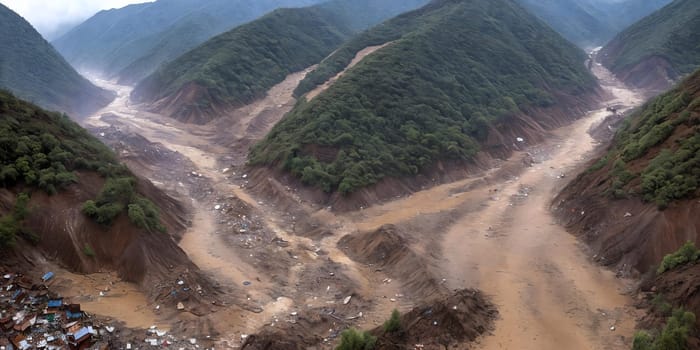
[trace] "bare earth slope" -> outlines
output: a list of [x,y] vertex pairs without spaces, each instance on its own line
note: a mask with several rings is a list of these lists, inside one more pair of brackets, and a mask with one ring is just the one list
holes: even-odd
[[[676,250],[687,241],[697,241],[700,227],[700,205],[698,201],[697,180],[698,165],[697,154],[698,121],[700,117],[700,73],[696,73],[675,89],[648,103],[631,117],[628,124],[619,132],[609,149],[582,174],[568,185],[554,202],[559,217],[567,227],[585,240],[597,255],[597,260],[604,264],[616,266],[624,272],[643,273],[657,265],[665,255]],[[665,154],[670,151],[672,155],[667,160]]]

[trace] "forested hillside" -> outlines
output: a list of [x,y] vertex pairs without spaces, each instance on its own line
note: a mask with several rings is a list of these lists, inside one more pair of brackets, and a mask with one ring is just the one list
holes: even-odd
[[84,116],[102,107],[110,102],[113,97],[111,93],[98,88],[77,73],[32,26],[21,17],[0,3],[0,88],[9,90],[22,98],[33,102],[47,109],[66,112],[77,117]]
[[519,0],[525,7],[551,26],[569,40],[584,48],[590,48],[603,45],[628,26],[672,1],[670,0]]
[[636,23],[622,32],[603,48],[600,55],[602,63],[627,83],[633,86],[650,89],[658,91],[667,89],[680,77],[690,73],[700,66],[700,2],[692,0],[676,0],[669,5]]
[[362,1],[336,0],[306,8],[277,10],[259,19],[216,37],[161,68],[138,85],[132,94],[134,100],[151,104],[154,110],[188,122],[205,123],[223,114],[226,110],[250,103],[263,96],[269,88],[284,80],[288,74],[301,70],[319,62],[354,33],[378,21],[419,5],[425,0],[401,1],[396,0]]
[[[510,118],[540,109],[562,107],[567,96],[585,96],[595,90],[597,84],[583,64],[586,55],[511,0],[443,0],[432,2],[421,9],[401,15],[354,38],[321,63],[296,92],[300,95],[342,70],[357,52],[366,46],[392,42],[385,47],[368,56],[317,97],[309,101],[302,100],[251,152],[251,164],[279,167],[301,179],[304,183],[332,192],[349,193],[374,184],[386,177],[403,177],[416,175],[442,160],[465,162],[474,157],[494,126],[500,126],[504,131],[519,123]],[[539,116],[532,114],[535,125]]]
[[117,77],[124,83],[133,83],[137,82],[152,72],[162,63],[176,58],[188,50],[216,35],[243,23],[253,20],[276,8],[305,6],[320,2],[320,0],[159,0],[100,12],[53,42],[56,47],[73,66],[81,70],[90,71],[111,78]]

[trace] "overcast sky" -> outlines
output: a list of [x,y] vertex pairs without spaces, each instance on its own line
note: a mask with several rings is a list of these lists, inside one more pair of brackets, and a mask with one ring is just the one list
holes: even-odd
[[149,2],[153,0],[0,0],[1,3],[18,13],[33,25],[47,40],[51,40],[64,32],[74,25],[78,24],[103,9],[120,8],[129,4]]

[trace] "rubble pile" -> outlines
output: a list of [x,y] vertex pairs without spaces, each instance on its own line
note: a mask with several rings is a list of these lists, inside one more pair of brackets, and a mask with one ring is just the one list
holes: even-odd
[[5,273],[0,279],[0,350],[55,349],[111,349],[113,334],[116,328],[108,325],[82,311],[80,304],[72,304],[63,298],[51,292],[45,283],[49,283],[53,277],[53,273],[46,273],[39,284],[35,283],[29,277],[19,274]]
[[0,350],[32,350],[36,349],[57,350],[94,350],[123,349],[132,350],[170,347],[174,349],[207,349],[207,345],[212,343],[211,339],[200,340],[190,337],[177,337],[153,326],[146,330],[133,330],[107,319],[91,315],[81,309],[81,304],[71,303],[69,299],[52,292],[49,288],[54,276],[52,272],[46,274],[38,284],[30,278],[21,274],[1,272],[0,277]]

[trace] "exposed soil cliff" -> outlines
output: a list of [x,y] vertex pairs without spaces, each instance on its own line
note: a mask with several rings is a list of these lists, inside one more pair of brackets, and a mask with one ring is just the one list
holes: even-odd
[[[11,258],[6,262],[15,261],[20,265],[35,264],[41,266],[42,261],[54,261],[68,270],[80,273],[90,273],[116,271],[121,279],[140,285],[151,299],[166,303],[200,299],[204,294],[212,291],[210,283],[190,261],[171,235],[178,235],[186,228],[187,213],[181,204],[156,188],[148,181],[140,180],[136,190],[161,207],[161,220],[168,233],[146,231],[135,227],[123,212],[109,227],[98,224],[81,212],[82,205],[87,200],[94,199],[102,187],[104,179],[93,173],[79,173],[79,184],[73,185],[56,195],[49,196],[42,192],[34,192],[29,203],[29,213],[24,227],[36,237],[35,246],[23,240],[8,254]],[[16,193],[3,188],[0,192],[0,206],[3,212],[14,206]],[[170,294],[179,279],[191,286],[199,286],[176,296]]]
[[700,229],[700,193],[697,189],[698,164],[696,155],[698,128],[700,121],[700,74],[696,73],[672,91],[657,98],[631,116],[629,122],[618,134],[610,147],[580,175],[567,186],[553,202],[559,218],[570,230],[584,239],[595,252],[597,260],[606,265],[615,265],[624,273],[644,273],[660,262],[664,255],[676,250],[687,241],[697,242]]

